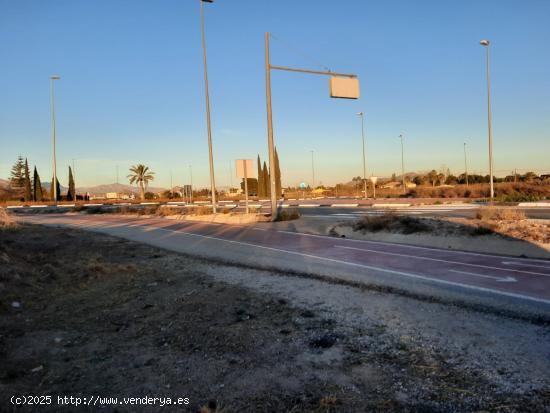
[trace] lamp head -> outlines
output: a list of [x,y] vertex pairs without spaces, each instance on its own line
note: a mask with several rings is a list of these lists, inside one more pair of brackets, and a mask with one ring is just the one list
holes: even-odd
[[60,78],[60,76],[58,75],[54,75],[50,76],[50,79],[53,80],[59,80]]
[[359,116],[363,116],[365,114],[363,112],[359,112],[355,115]]
[[481,40],[480,43],[480,45],[485,46],[487,46],[485,47],[489,46],[490,43],[489,40],[483,39],[485,40]]

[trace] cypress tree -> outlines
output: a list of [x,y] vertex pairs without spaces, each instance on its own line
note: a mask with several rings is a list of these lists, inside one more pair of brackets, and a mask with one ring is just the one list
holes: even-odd
[[75,196],[76,192],[75,191],[75,184],[73,176],[71,167],[69,165],[69,185],[67,194],[67,198],[68,202],[70,199],[71,201],[76,199]]
[[[57,197],[57,201],[60,201],[61,199],[61,191],[59,182],[56,178]],[[54,199],[54,182],[52,177],[52,182],[50,188],[50,200],[53,201]]]
[[33,180],[33,201],[42,201],[44,196],[43,197],[43,193],[40,178],[35,165],[34,169]]
[[263,179],[264,196],[270,196],[270,179],[269,174],[266,163],[264,160],[263,167],[263,174],[262,181]]
[[24,168],[24,200],[27,202],[32,200],[32,192],[30,176],[29,168],[27,159],[25,159]]
[[276,190],[276,194],[278,200],[282,195],[281,173],[280,169],[279,160],[279,159],[276,147],[275,148],[274,158],[275,166],[275,174]]
[[258,179],[258,189],[257,191],[258,197],[265,197],[264,191],[263,174],[260,158],[258,153],[257,161]]

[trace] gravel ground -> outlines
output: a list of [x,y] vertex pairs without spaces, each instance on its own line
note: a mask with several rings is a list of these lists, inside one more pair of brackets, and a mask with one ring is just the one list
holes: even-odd
[[189,404],[177,407],[104,406],[100,411],[171,411],[236,412],[386,412],[390,411],[425,412],[550,412],[550,326],[457,307],[313,279],[301,274],[288,274],[207,261],[108,236],[75,230],[25,225],[18,228],[0,230],[0,411],[83,411],[82,406],[50,406],[14,408],[9,401],[10,395],[89,395],[137,397],[150,396],[189,397]]

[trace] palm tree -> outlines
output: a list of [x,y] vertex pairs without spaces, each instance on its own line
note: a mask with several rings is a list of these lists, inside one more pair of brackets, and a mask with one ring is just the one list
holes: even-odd
[[144,200],[145,198],[145,188],[150,181],[154,180],[154,172],[148,170],[150,168],[142,164],[131,166],[130,170],[131,174],[128,175],[129,181],[131,185],[135,183],[139,186],[141,199]]

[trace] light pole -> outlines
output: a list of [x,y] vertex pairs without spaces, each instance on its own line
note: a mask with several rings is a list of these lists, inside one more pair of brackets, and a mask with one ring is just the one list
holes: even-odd
[[464,141],[464,154],[465,170],[465,174],[466,186],[468,186],[469,185],[468,174],[467,155],[466,150],[466,145],[467,145]]
[[272,65],[270,62],[269,41],[270,36],[269,32],[265,32],[265,57],[266,79],[266,103],[267,121],[268,143],[269,165],[269,171],[271,194],[271,219],[275,220],[277,216],[276,176],[275,165],[273,129],[271,91],[271,70],[276,70],[331,76],[331,86],[334,79],[342,81],[342,78],[351,79],[351,86],[348,81],[346,88],[350,89],[346,92],[340,90],[336,93],[331,93],[331,97],[340,98],[346,98],[357,99],[359,96],[359,83],[356,75],[352,74],[337,73],[329,70],[325,71],[313,70]]
[[200,0],[201,31],[202,35],[203,64],[204,70],[205,91],[206,109],[207,127],[208,135],[209,157],[210,174],[211,194],[213,213],[215,214],[217,210],[216,207],[216,198],[215,181],[213,160],[212,141],[210,106],[209,96],[208,77],[207,70],[206,47],[204,23],[204,16],[203,3],[212,3],[214,0]]
[[489,164],[490,186],[490,195],[491,199],[494,199],[493,167],[492,131],[491,110],[490,87],[490,75],[489,52],[489,47],[490,43],[489,40],[481,40],[480,44],[485,47],[486,51],[486,65],[487,87],[487,95],[488,133],[489,155]]
[[364,198],[367,198],[367,189],[366,168],[366,162],[365,143],[364,122],[364,112],[360,112],[356,114],[361,117],[362,145],[363,167],[363,171],[364,193]]
[[403,139],[403,135],[401,134],[400,133],[399,137],[401,141],[401,145],[402,171],[402,179],[403,193],[406,193],[405,181],[404,164],[404,154]]
[[76,183],[75,164],[75,160],[76,159],[72,158],[72,171],[74,187],[74,195],[73,193],[74,199],[72,200],[76,202],[77,198],[76,191]]
[[192,169],[192,165],[189,165],[190,181],[190,203],[193,203],[193,178]]
[[314,152],[315,151],[311,150],[311,158],[312,176],[312,194],[315,188],[315,176],[314,159]]
[[50,78],[51,105],[51,131],[52,135],[53,155],[53,187],[54,205],[57,206],[57,199],[58,197],[57,188],[56,159],[56,127],[55,110],[54,87],[54,81],[60,79],[60,76],[56,75],[52,75]]

